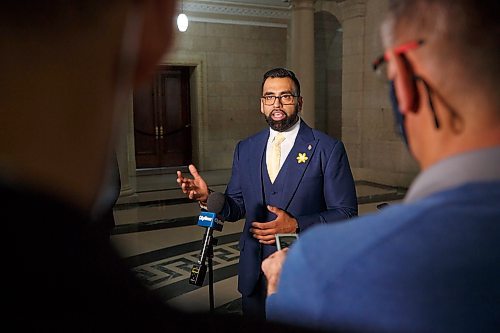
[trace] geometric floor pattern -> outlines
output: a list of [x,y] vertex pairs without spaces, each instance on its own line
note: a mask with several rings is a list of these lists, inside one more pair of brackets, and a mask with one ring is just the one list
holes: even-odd
[[[112,240],[122,252],[125,263],[140,279],[147,286],[167,302],[182,308],[208,310],[208,271],[202,286],[193,285],[189,282],[192,266],[198,263],[202,246],[202,229],[196,225],[200,207],[185,198],[178,187],[175,174],[162,174],[137,177],[136,189],[139,194],[139,200],[135,202],[119,202],[115,208],[115,218],[117,225]],[[241,296],[237,291],[237,265],[239,261],[239,253],[238,244],[242,229],[242,222],[226,225],[224,231],[214,233],[216,243],[212,260],[212,266],[216,311],[241,313]],[[360,215],[377,210],[379,203],[397,201],[404,196],[406,189],[397,188],[363,181],[356,182]],[[223,170],[201,175],[219,191],[223,192],[230,174]]]
[[[143,282],[152,290],[164,287],[184,280],[188,281],[193,265],[198,263],[200,251],[194,251],[183,254],[140,265],[132,269]],[[212,268],[214,272],[219,269],[237,264],[239,260],[239,254],[238,241],[219,245],[214,247],[214,254],[212,260]]]

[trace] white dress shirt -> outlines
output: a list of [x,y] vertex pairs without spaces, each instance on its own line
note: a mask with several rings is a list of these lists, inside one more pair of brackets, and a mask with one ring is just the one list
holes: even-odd
[[[300,128],[301,118],[292,127],[285,131],[281,132],[286,139],[281,143],[281,153],[280,164],[279,168],[280,170],[284,162],[292,149],[298,133]],[[266,162],[268,166],[271,158],[272,147],[273,141],[278,132],[270,128],[270,133],[267,144],[266,153]]]

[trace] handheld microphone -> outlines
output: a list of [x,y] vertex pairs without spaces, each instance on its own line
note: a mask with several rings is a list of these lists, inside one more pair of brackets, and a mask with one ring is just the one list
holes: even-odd
[[212,245],[216,245],[216,241],[213,237],[213,230],[222,231],[223,225],[223,220],[219,218],[218,214],[222,211],[225,202],[225,198],[224,194],[217,192],[213,192],[208,196],[207,203],[207,211],[203,211],[200,213],[197,225],[206,228],[203,240],[203,244],[198,261],[192,268],[189,283],[199,286],[202,286],[204,281],[207,269],[205,262],[207,255],[211,255],[214,253],[208,253],[213,251]]

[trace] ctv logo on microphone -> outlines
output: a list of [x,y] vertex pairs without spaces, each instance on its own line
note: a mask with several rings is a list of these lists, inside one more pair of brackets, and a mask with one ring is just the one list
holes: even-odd
[[199,216],[199,217],[197,225],[200,226],[205,227],[212,228],[221,232],[223,224],[221,222],[217,217],[216,213],[210,212],[201,212]]

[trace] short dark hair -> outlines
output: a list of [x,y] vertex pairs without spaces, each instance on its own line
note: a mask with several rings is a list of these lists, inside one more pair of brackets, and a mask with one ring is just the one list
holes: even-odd
[[266,72],[263,76],[262,84],[261,89],[262,91],[265,81],[269,78],[285,78],[287,77],[291,79],[294,83],[297,96],[300,96],[300,84],[294,72],[285,68],[275,68]]

